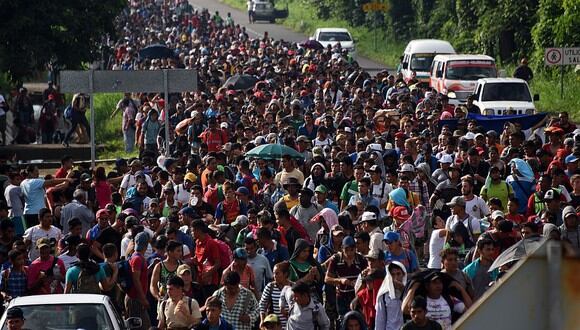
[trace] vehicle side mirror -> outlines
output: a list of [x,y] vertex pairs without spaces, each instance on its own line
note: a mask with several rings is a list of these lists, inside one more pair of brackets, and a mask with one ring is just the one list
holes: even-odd
[[447,94],[448,98],[451,99],[456,99],[456,97],[457,97],[455,92],[451,91],[450,90]]
[[533,97],[533,101],[539,101],[540,99],[540,95],[538,94],[534,94]]
[[126,328],[131,329],[138,329],[142,327],[142,322],[141,318],[135,317],[131,317],[125,320],[125,324]]

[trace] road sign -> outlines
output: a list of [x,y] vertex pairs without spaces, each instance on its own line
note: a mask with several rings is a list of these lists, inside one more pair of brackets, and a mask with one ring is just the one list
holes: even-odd
[[553,65],[580,65],[580,47],[574,47],[572,48],[549,48],[545,49],[545,54],[544,58],[545,60],[545,64],[550,66]]
[[[168,112],[169,100],[169,93],[173,93],[193,91],[197,91],[197,71],[191,70],[175,69],[177,70],[110,71],[103,70],[75,71],[61,71],[59,85],[60,91],[66,93],[84,93],[89,94],[91,114],[90,119],[91,149],[91,164],[94,169],[96,159],[95,140],[95,130],[94,125],[95,121],[93,108],[94,93],[113,93],[122,92],[127,93],[150,92],[164,92],[165,96],[165,112],[167,117]],[[169,156],[169,125],[165,125],[166,156]]]
[[389,10],[389,6],[387,4],[383,3],[375,2],[370,2],[372,3],[367,3],[362,6],[364,12],[379,11],[385,11],[385,12]]
[[547,48],[545,51],[545,57],[544,55],[546,65],[562,65],[562,49],[560,48]]

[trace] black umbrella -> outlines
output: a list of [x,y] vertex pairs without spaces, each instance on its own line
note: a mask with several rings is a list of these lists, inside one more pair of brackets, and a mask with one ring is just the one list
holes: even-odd
[[158,44],[154,44],[144,48],[139,51],[139,57],[143,59],[147,58],[152,59],[171,58],[175,56],[174,51],[164,45]]
[[229,89],[240,90],[246,90],[254,87],[258,79],[254,76],[246,74],[237,74],[227,79],[223,86],[224,87]]
[[324,49],[324,46],[319,42],[315,40],[311,39],[310,39],[298,44],[302,47],[308,49],[320,50]]

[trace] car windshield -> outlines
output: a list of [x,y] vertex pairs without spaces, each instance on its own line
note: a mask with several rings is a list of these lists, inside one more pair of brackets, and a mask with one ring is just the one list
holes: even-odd
[[324,42],[328,41],[337,42],[352,41],[351,37],[350,36],[347,32],[321,32],[319,35],[318,41],[322,41]]
[[482,101],[516,101],[531,102],[532,100],[528,87],[523,83],[489,83],[485,84],[483,91],[482,97]]
[[[78,329],[91,330],[113,330],[114,328],[104,305],[102,304],[74,304],[44,305],[27,305],[19,306],[22,310],[25,317],[25,329],[46,330],[74,330]],[[2,330],[7,330],[7,324],[3,323]]]
[[414,54],[411,58],[410,68],[411,70],[420,71],[430,71],[431,65],[433,61],[435,55],[433,54]]
[[446,74],[446,78],[450,80],[477,80],[483,78],[489,78],[497,76],[495,65],[492,61],[471,60],[463,60],[459,61],[449,61]]

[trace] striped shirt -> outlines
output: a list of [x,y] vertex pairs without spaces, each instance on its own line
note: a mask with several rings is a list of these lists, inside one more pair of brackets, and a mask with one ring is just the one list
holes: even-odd
[[268,283],[265,287],[259,303],[259,310],[261,314],[267,315],[271,313],[277,315],[282,325],[282,329],[286,329],[287,318],[281,313],[280,300],[282,289],[278,287],[274,281]]
[[[219,289],[212,295],[219,299],[222,305],[222,315],[226,321],[230,324],[237,330],[251,330],[254,324],[258,319],[259,315],[258,304],[254,295],[251,291],[241,286],[240,285],[240,290],[236,298],[235,304],[230,308],[228,307],[226,302],[227,298],[226,296],[225,287]],[[247,315],[251,318],[249,323],[244,323],[239,320],[241,315]]]

